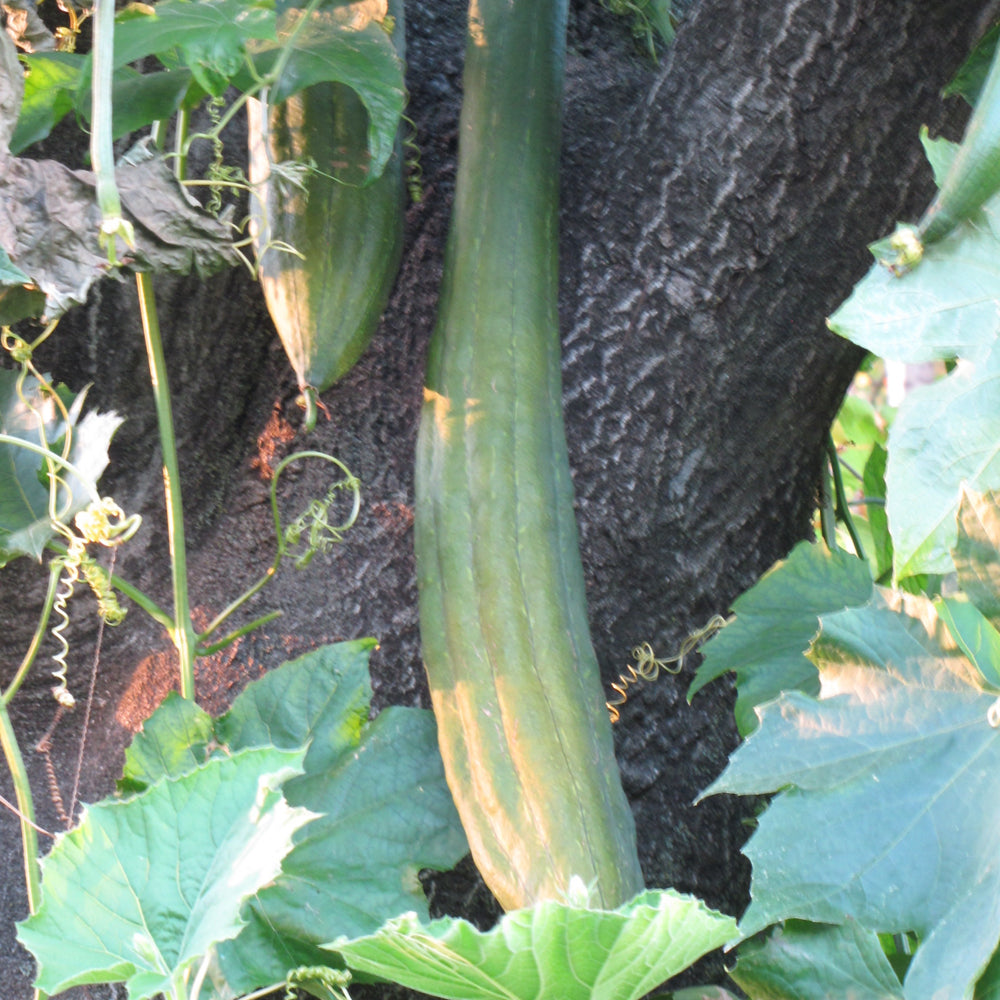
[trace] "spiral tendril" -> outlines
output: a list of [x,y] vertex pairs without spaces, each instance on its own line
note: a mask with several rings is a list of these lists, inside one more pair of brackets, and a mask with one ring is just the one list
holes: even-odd
[[63,570],[53,606],[53,613],[60,619],[51,629],[51,634],[60,647],[57,653],[52,656],[56,668],[52,671],[52,679],[57,682],[52,688],[52,694],[59,705],[65,708],[74,708],[75,700],[67,685],[67,667],[66,657],[69,651],[69,645],[64,633],[69,624],[67,605],[75,590],[75,585],[79,578],[79,569],[85,546],[83,539],[77,536],[71,536],[66,556],[62,558]]
[[287,976],[284,1000],[295,1000],[295,991],[301,984],[320,983],[332,993],[346,1000],[351,1000],[347,988],[352,978],[350,971],[334,969],[325,966],[311,967],[303,966],[290,971]]
[[617,723],[621,718],[620,707],[626,703],[628,698],[628,688],[642,681],[651,682],[655,681],[661,672],[676,675],[682,670],[686,657],[702,643],[724,627],[728,621],[721,615],[714,615],[704,627],[688,635],[683,641],[677,653],[670,657],[663,659],[657,659],[651,645],[647,642],[633,648],[631,657],[636,661],[635,665],[627,664],[625,670],[611,687],[616,696],[608,700],[606,704],[612,724]]
[[406,186],[410,200],[415,204],[420,204],[424,198],[424,180],[421,159],[421,149],[417,141],[417,132],[415,123],[405,114],[400,117],[407,126],[403,136],[402,143],[405,153]]
[[296,547],[304,542],[306,548],[295,558],[294,565],[300,569],[305,568],[317,552],[325,554],[342,541],[346,530],[352,526],[356,515],[352,515],[347,521],[339,524],[330,524],[329,509],[346,488],[357,492],[360,483],[352,476],[331,484],[322,500],[313,499],[285,530],[284,536],[286,547]]
[[113,547],[131,538],[142,522],[138,514],[127,517],[113,499],[106,497],[92,503],[77,514],[74,522],[80,534],[76,534],[64,525],[59,525],[67,541],[67,553],[61,558],[63,569],[53,606],[53,613],[59,620],[49,631],[60,647],[53,657],[55,666],[51,678],[56,682],[52,689],[53,698],[64,708],[73,708],[76,700],[68,688],[67,677],[69,644],[64,633],[69,624],[68,603],[82,574],[97,599],[99,613],[108,624],[115,625],[121,622],[125,614],[112,589],[109,576],[86,551],[87,543]]

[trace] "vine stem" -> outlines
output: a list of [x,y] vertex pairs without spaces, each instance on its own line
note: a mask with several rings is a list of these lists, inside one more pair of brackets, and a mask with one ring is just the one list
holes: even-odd
[[38,859],[38,842],[34,819],[33,801],[27,773],[5,701],[0,701],[0,742],[13,781],[19,814],[26,888],[30,914],[36,914],[41,904],[41,877]]
[[847,500],[840,468],[840,461],[832,435],[827,435],[826,450],[830,465],[834,488],[835,510],[836,516],[842,520],[846,527],[850,536],[858,557],[864,561],[866,558],[865,552],[850,511],[850,507]]
[[194,661],[197,638],[192,623],[188,593],[186,549],[178,458],[165,360],[151,275],[137,272],[136,277],[144,337],[160,435],[173,591],[173,628],[170,636],[179,654],[180,692],[183,698],[195,700]]

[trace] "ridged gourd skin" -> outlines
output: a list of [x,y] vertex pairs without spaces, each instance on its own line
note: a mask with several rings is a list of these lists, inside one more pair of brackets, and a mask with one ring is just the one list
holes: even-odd
[[937,194],[918,225],[917,231],[921,244],[926,245],[941,240],[1000,190],[1000,45],[998,47],[961,144]]
[[[350,88],[336,82],[314,84],[273,107],[257,99],[248,103],[249,177],[256,193],[251,198],[252,233],[259,262],[259,275],[270,314],[302,390],[322,392],[353,367],[371,340],[386,305],[400,265],[403,238],[404,192],[402,156],[398,147],[378,178],[365,186],[368,158],[368,116],[360,97]],[[271,164],[294,159],[315,161],[320,172],[308,175],[303,190],[271,174]],[[303,257],[273,247],[261,252],[272,239],[293,246]],[[392,35],[401,54],[403,22],[397,15]]]
[[565,895],[571,876],[580,875],[598,906],[615,907],[642,890],[633,818],[621,785],[596,657],[591,643],[562,412],[557,290],[558,173],[566,0],[472,0],[468,30],[456,192],[437,323],[430,346],[417,452],[415,534],[422,644],[446,774],[476,862],[487,884],[507,911]]

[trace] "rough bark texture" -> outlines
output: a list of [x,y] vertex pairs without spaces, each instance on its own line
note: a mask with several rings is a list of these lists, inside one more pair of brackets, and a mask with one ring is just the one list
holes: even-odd
[[[562,285],[567,421],[595,643],[609,683],[639,641],[665,652],[730,601],[810,530],[823,437],[859,354],[824,331],[823,320],[869,265],[863,245],[924,206],[931,188],[917,140],[918,125],[942,121],[939,91],[978,34],[990,4],[960,0],[870,4],[864,0],[796,0],[767,4],[701,0],[658,68],[638,56],[623,24],[581,0],[571,23],[564,140]],[[377,704],[427,702],[419,654],[412,548],[412,464],[425,344],[431,328],[453,181],[463,36],[462,0],[415,4],[408,17],[411,106],[419,130],[426,198],[408,211],[405,266],[376,341],[356,370],[324,397],[332,417],[305,443],[338,454],[365,483],[363,521],[329,560],[279,577],[250,610],[282,609],[285,617],[200,665],[198,678],[204,706],[219,711],[249,678],[318,643],[372,633],[382,642],[372,662]],[[192,598],[207,621],[266,566],[273,550],[265,475],[292,444],[293,386],[258,293],[245,274],[233,272],[202,286],[186,280],[158,285],[176,406],[192,545]],[[717,683],[688,707],[685,700],[686,673],[631,694],[616,732],[624,781],[636,813],[646,881],[690,891],[733,913],[744,904],[748,872],[739,853],[749,803],[719,798],[694,807],[691,801],[719,772],[736,741],[726,685]],[[115,446],[108,485],[123,505],[147,517],[142,533],[119,558],[117,569],[166,605],[169,599],[158,453],[134,297],[127,285],[106,284],[64,325],[41,363],[75,388],[94,380],[93,400],[129,416]],[[105,635],[80,787],[86,801],[108,794],[121,765],[122,746],[175,681],[169,642],[137,609],[119,630]],[[0,810],[0,851],[7,876],[0,886],[0,982],[9,1000],[27,997],[32,963],[14,942],[11,920],[25,915],[15,819]],[[30,750],[54,720],[48,680],[40,671],[13,703],[15,724],[28,751],[43,827],[57,828],[40,756]],[[0,579],[5,675],[16,665],[43,582],[36,565],[11,566]],[[434,905],[482,918],[491,912],[487,895],[467,873],[432,881]],[[72,688],[83,701],[97,629],[82,600],[74,617]],[[53,735],[55,769],[69,791],[83,723],[80,710],[59,722]],[[325,490],[318,470],[302,469],[283,490],[289,512]]]

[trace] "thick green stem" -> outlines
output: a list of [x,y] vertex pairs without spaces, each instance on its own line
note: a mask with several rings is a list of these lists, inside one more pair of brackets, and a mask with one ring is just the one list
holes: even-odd
[[850,536],[858,557],[862,559],[866,558],[865,552],[852,517],[849,504],[847,500],[840,468],[840,461],[832,437],[828,435],[826,446],[827,455],[830,462],[834,489],[835,509],[836,514],[844,523]]
[[32,914],[36,913],[41,903],[41,882],[38,858],[38,845],[34,819],[33,801],[23,758],[11,722],[5,701],[0,701],[0,742],[13,781],[20,820],[24,867],[29,909]]
[[167,523],[170,551],[174,606],[174,626],[170,634],[179,655],[180,691],[183,697],[193,701],[195,694],[194,671],[195,646],[197,638],[192,624],[187,587],[186,552],[178,459],[165,361],[151,276],[139,272],[137,282],[145,342],[159,428],[162,454]]

